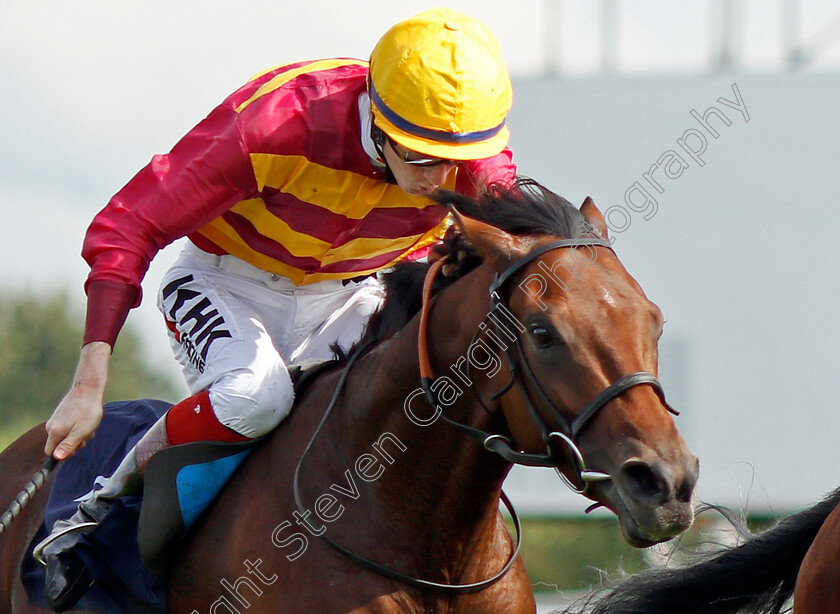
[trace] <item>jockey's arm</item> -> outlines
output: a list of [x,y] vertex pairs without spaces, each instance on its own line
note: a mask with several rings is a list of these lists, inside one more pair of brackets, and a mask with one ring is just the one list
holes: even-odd
[[46,425],[48,436],[44,451],[59,460],[69,458],[92,436],[102,419],[104,391],[107,383],[110,354],[129,311],[140,302],[140,284],[151,260],[160,248],[202,226],[247,196],[254,188],[253,171],[237,128],[237,113],[223,104],[178,142],[169,154],[157,156],[124,187],[95,218],[88,231],[82,253],[91,266],[91,273],[86,284],[88,304],[83,345],[71,388],[57,407]]
[[103,413],[103,401],[112,347],[103,341],[93,341],[83,346],[80,355],[80,359],[69,391],[59,404],[46,424],[47,438],[45,453],[63,461],[71,456],[90,439],[101,421]]

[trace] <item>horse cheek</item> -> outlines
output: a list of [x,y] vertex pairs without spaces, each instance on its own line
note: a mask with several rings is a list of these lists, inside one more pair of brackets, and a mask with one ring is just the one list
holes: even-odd
[[541,434],[526,409],[526,401],[519,386],[513,386],[502,398],[502,407],[509,430],[517,447],[532,453],[541,453],[546,451]]

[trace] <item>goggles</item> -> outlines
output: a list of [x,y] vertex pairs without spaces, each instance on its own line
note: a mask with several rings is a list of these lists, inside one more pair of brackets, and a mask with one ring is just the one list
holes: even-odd
[[420,167],[433,167],[443,165],[455,165],[459,162],[453,160],[442,158],[437,158],[424,155],[409,149],[397,143],[392,139],[388,137],[388,141],[393,152],[400,158],[403,163],[413,166]]

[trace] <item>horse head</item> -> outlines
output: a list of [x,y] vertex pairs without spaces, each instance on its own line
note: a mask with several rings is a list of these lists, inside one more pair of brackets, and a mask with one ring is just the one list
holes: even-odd
[[[623,267],[610,246],[604,217],[589,197],[578,211],[563,199],[532,183],[511,191],[497,191],[476,201],[449,192],[436,198],[452,207],[459,230],[496,275],[490,289],[491,312],[498,312],[482,325],[483,332],[505,346],[507,357],[507,386],[495,385],[498,406],[506,423],[513,448],[522,451],[523,464],[554,465],[576,490],[617,514],[624,539],[641,548],[676,536],[693,522],[692,493],[698,476],[698,463],[678,432],[657,377],[658,345],[665,319]],[[557,221],[556,225],[511,219],[536,204]],[[549,458],[549,462],[528,462],[536,458]],[[494,386],[487,381],[485,391]]]

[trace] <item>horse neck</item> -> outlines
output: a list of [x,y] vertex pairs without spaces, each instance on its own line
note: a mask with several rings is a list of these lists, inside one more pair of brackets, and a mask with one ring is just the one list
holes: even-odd
[[[419,317],[360,361],[355,373],[348,381],[348,398],[336,427],[340,462],[334,469],[354,467],[359,478],[357,458],[373,464],[372,456],[383,470],[375,482],[367,483],[377,494],[367,506],[379,508],[390,527],[400,516],[409,532],[450,532],[453,545],[473,540],[495,520],[501,484],[509,468],[508,464],[494,457],[459,429],[439,419],[428,425],[420,425],[434,416],[433,410],[419,391],[418,339]],[[438,295],[433,304],[429,329],[429,345],[436,377],[447,376],[461,391],[457,399],[445,408],[448,417],[474,427],[498,432],[504,423],[495,415],[480,405],[473,392],[450,369],[467,356],[473,336],[489,307],[488,291],[493,272],[482,266]],[[481,392],[487,381],[476,381],[477,392],[486,399],[490,394]],[[504,376],[500,374],[494,384],[497,389]]]

